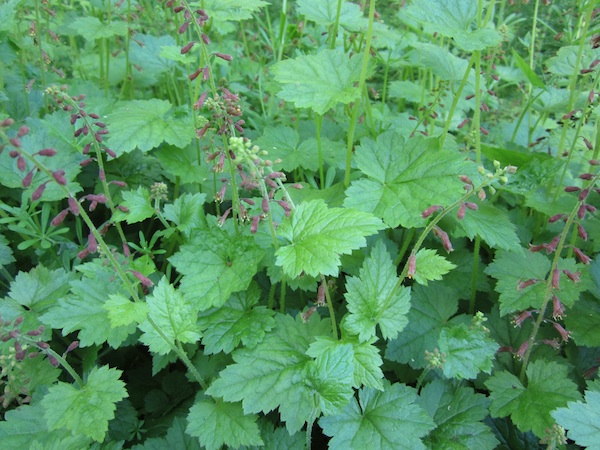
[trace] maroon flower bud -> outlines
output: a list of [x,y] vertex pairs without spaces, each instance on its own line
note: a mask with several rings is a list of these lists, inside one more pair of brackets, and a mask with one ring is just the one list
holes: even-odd
[[225,54],[217,52],[216,54],[215,52],[215,56],[222,59],[226,61],[232,61],[232,56],[228,54]]
[[30,130],[29,129],[27,126],[21,126],[18,131],[17,133],[17,137],[19,138],[24,136],[29,133]]
[[82,151],[83,154],[86,155],[88,154],[91,146],[91,143],[89,143],[85,145]]
[[178,13],[184,10],[185,8],[182,6],[177,6],[173,8],[173,12],[176,13]]
[[43,149],[38,152],[37,153],[41,156],[45,156],[50,157],[56,155],[56,150],[52,148],[47,148]]
[[551,285],[552,283],[552,288],[557,289],[557,290],[561,288],[559,287],[560,283],[560,271],[557,269],[553,269],[552,274]]
[[22,187],[24,188],[28,188],[31,184],[36,168],[35,168],[26,174],[22,181]]
[[227,185],[226,184],[221,187],[220,191],[215,194],[215,201],[221,203],[223,202],[225,195],[227,187]]
[[582,240],[587,241],[588,237],[588,235],[587,233],[581,224],[577,224],[578,235]]
[[202,77],[204,81],[207,81],[210,77],[210,68],[211,67],[207,66],[202,69]]
[[594,178],[594,175],[591,173],[584,173],[580,175],[579,174],[579,178],[585,180],[590,180]]
[[563,318],[565,314],[565,310],[564,305],[563,305],[555,294],[554,293],[552,298],[553,304],[553,316],[554,320],[559,320]]
[[558,339],[554,338],[556,339],[543,339],[542,342],[546,345],[548,345],[556,350],[557,350],[560,348],[560,344],[558,341]]
[[74,341],[70,344],[69,345],[66,350],[65,353],[66,354],[76,349],[79,345],[79,341],[75,340],[77,341]]
[[117,154],[112,150],[109,148],[105,148],[103,149],[110,157],[115,158],[117,158]]
[[37,336],[41,335],[42,331],[38,330],[40,329],[34,329],[36,330],[31,330],[26,333],[29,336]]
[[462,203],[459,208],[457,214],[457,216],[458,220],[462,220],[464,218],[466,211],[466,207],[465,203]]
[[14,120],[10,118],[6,118],[0,125],[0,126],[5,127],[9,127],[14,124]]
[[253,216],[251,220],[251,226],[250,231],[253,235],[254,234],[257,232],[259,223],[261,218],[260,215],[255,215],[257,216]]
[[58,171],[53,171],[52,174],[57,183],[64,186],[65,185],[67,185],[67,181],[65,177],[64,176],[65,174],[64,170],[56,170]]
[[150,287],[153,286],[153,282],[148,278],[142,274],[138,271],[134,270],[131,270],[131,273],[140,281],[142,285],[146,287]]
[[78,216],[80,211],[79,209],[79,205],[78,201],[74,198],[73,197],[69,197],[68,200],[69,208],[70,212],[76,216]]
[[181,48],[180,53],[183,54],[187,54],[195,44],[195,41],[193,41],[189,43],[188,44]]
[[131,254],[129,247],[127,244],[127,243],[124,242],[122,245],[123,253],[126,257],[129,257]]
[[17,148],[20,148],[21,145],[21,141],[19,139],[15,138],[12,138],[8,140],[11,144],[12,145]]
[[126,207],[122,205],[118,205],[120,206],[117,206],[117,210],[118,209],[126,213],[130,212],[128,211],[130,210]]
[[584,204],[583,204],[579,206],[578,210],[577,215],[580,220],[584,218],[585,217],[586,209]]
[[20,325],[23,322],[24,318],[23,316],[18,316],[14,321],[14,326],[16,327]]
[[564,188],[565,193],[566,192],[577,192],[581,190],[582,189],[576,186],[568,186]]
[[313,307],[311,307],[306,311],[302,313],[301,314],[301,318],[304,323],[307,323],[312,315],[316,310],[317,309],[314,305]]
[[269,201],[267,198],[263,198],[262,200],[262,204],[261,205],[262,209],[265,214],[268,214],[270,208],[269,207]]
[[98,204],[98,202],[94,201],[92,201],[89,206],[88,210],[91,212],[95,210]]
[[249,205],[253,206],[254,204],[255,206],[255,202],[251,199],[247,198],[242,198],[242,202],[243,201]]
[[600,160],[595,160],[593,159],[588,161],[589,164],[595,166],[600,165]]
[[517,351],[515,355],[518,359],[522,360],[524,357],[527,351],[529,345],[528,341],[524,341],[526,342],[523,342]]
[[478,205],[476,203],[470,202],[465,202],[466,207],[474,211],[477,211],[478,209]]
[[205,45],[209,45],[211,41],[210,40],[208,36],[206,34],[202,33],[201,37],[203,42]]
[[185,33],[188,27],[190,22],[186,21],[180,25],[178,29],[178,33],[181,34]]
[[486,136],[489,135],[489,131],[482,126],[480,126],[480,130],[482,134]]
[[17,168],[22,172],[26,170],[27,166],[25,159],[20,155],[19,155],[17,159]]
[[530,279],[523,281],[519,282],[516,288],[519,292],[520,291],[526,288],[539,282],[539,280],[537,279]]
[[571,272],[568,270],[564,269],[563,272],[569,279],[575,283],[577,283],[581,281],[580,276],[581,275],[580,272],[574,272],[576,273]]
[[81,251],[77,253],[77,257],[81,260],[85,259],[88,255],[89,254],[89,250],[86,248]]
[[317,295],[317,299],[316,303],[318,307],[321,307],[326,305],[326,286],[325,282],[323,282],[319,285]]
[[277,202],[284,210],[287,213],[291,212],[291,208],[289,204],[286,201],[282,200],[278,200]]
[[87,200],[99,203],[106,203],[107,201],[107,197],[103,194],[89,194],[84,197],[87,199]]
[[578,260],[582,263],[587,265],[591,262],[591,258],[584,254],[580,249],[576,247],[572,247],[575,254]]
[[232,208],[228,208],[220,218],[219,217],[218,224],[220,226],[222,226],[225,222],[227,218],[231,212]]
[[554,321],[553,326],[557,332],[558,331],[560,335],[563,342],[567,342],[569,340],[570,336],[570,332],[569,332],[563,327],[559,324],[555,322]]
[[57,226],[61,224],[69,213],[69,209],[68,208],[63,210],[57,215],[52,219],[51,224],[53,226]]
[[459,178],[462,182],[470,185],[473,186],[473,182],[472,181],[468,176],[464,175],[459,175]]
[[467,118],[463,120],[457,127],[459,129],[463,128],[469,121],[471,119]]
[[93,253],[97,252],[98,246],[96,239],[93,233],[91,231],[88,235],[87,244],[87,248],[89,253]]
[[592,205],[587,204],[585,205],[586,211],[587,211],[591,213],[595,213],[597,209],[596,208],[596,207]]
[[432,205],[422,212],[421,216],[423,217],[421,218],[427,218],[437,211],[443,208],[442,206],[438,205]]
[[48,359],[50,363],[53,367],[57,367],[59,366],[59,362],[54,356],[50,355],[48,355]]
[[584,137],[582,137],[583,140],[585,144],[588,149],[589,150],[593,150],[593,147],[590,141]]
[[43,183],[33,192],[32,197],[31,197],[33,201],[39,200],[41,197],[45,189],[47,182]]
[[484,190],[485,189],[481,189],[478,193],[478,198],[482,201],[484,201],[486,198],[486,194]]
[[206,92],[202,93],[196,102],[193,106],[194,109],[197,110],[202,108],[204,104],[207,97],[208,91],[204,91]]
[[560,240],[560,235],[557,235],[557,236],[553,238],[551,242],[549,244],[545,244],[544,246],[546,249],[547,254],[554,252]]
[[10,151],[9,152],[9,156],[14,159],[20,156],[20,152],[16,150],[12,150]]
[[541,251],[541,250],[546,248],[547,246],[547,244],[543,244],[535,245],[529,244],[529,251],[533,253],[534,252],[536,252]]
[[589,189],[583,189],[579,194],[578,199],[579,201],[583,201],[587,197],[589,193]]
[[530,311],[524,311],[519,314],[520,315],[513,317],[512,321],[515,327],[520,327],[524,321],[528,319],[532,316],[532,312]]
[[442,242],[443,246],[448,253],[452,252],[453,248],[451,242],[447,233],[437,226],[435,226],[433,231],[435,236],[437,236]]
[[106,180],[105,170],[99,169],[99,178],[101,182],[105,182]]
[[292,188],[300,190],[304,188],[304,186],[302,184],[298,183],[293,183],[295,184],[291,184],[290,187],[292,187]]
[[196,79],[200,74],[202,70],[201,67],[194,72],[188,76],[189,80],[192,81]]
[[407,278],[412,279],[416,273],[416,255],[412,252],[409,258],[408,263]]
[[49,344],[46,342],[37,342],[36,344],[39,349],[45,350],[49,348]]

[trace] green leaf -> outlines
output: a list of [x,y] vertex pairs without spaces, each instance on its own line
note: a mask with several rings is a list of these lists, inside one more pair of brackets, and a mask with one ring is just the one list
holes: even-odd
[[488,415],[489,400],[485,395],[475,393],[471,387],[453,387],[450,382],[437,379],[426,385],[420,393],[420,404],[434,419],[436,427],[430,434],[425,441],[428,447],[434,449],[462,449],[467,450],[472,449],[491,450],[495,449],[498,442],[491,429],[482,422]]
[[67,272],[63,269],[49,270],[43,266],[39,265],[28,272],[19,272],[10,286],[9,297],[28,309],[40,314],[46,311],[67,293],[69,289],[69,282],[74,278],[72,273]]
[[[547,256],[541,253],[533,253],[524,250],[517,252],[498,251],[494,260],[484,272],[498,280],[495,290],[500,293],[500,314],[503,315],[532,308],[540,308],[544,300],[545,290],[545,279],[551,266]],[[531,279],[540,280],[533,285],[520,289],[518,284]]]
[[373,248],[369,257],[365,259],[358,277],[348,277],[346,283],[346,292],[345,296],[349,313],[345,318],[344,327],[352,333],[358,335],[361,342],[369,340],[376,335],[376,326],[379,325],[383,337],[388,340],[395,338],[408,322],[406,316],[410,308],[410,288],[402,286],[396,289],[399,279],[396,275],[396,269],[383,241],[379,240]]
[[203,311],[213,307],[220,307],[225,303],[232,293],[246,290],[258,269],[258,265],[264,254],[263,250],[257,246],[251,237],[238,235],[235,231],[217,227],[214,223],[209,225],[208,230],[199,230],[191,236],[190,243],[182,246],[179,252],[168,259],[183,276],[180,289],[187,301],[191,302],[196,310]]
[[492,417],[504,417],[510,415],[513,422],[522,432],[531,430],[540,438],[545,435],[545,430],[552,427],[554,421],[549,413],[557,408],[566,406],[568,401],[577,401],[581,397],[575,383],[568,378],[568,368],[553,361],[536,360],[530,363],[526,369],[527,379],[527,387],[523,386],[517,377],[506,371],[496,373],[484,383],[490,391],[491,404],[490,411]]
[[421,450],[426,448],[420,439],[435,427],[431,418],[416,402],[418,396],[414,389],[398,383],[390,385],[386,381],[383,392],[370,388],[364,388],[359,391],[359,402],[354,397],[340,414],[322,417],[319,421],[324,433],[332,438],[329,443],[329,449],[333,450],[355,448],[378,450]]
[[151,99],[149,100],[136,100],[122,103],[112,112],[108,116],[106,120],[107,126],[110,131],[109,145],[118,155],[130,152],[137,148],[144,153],[159,146],[163,141],[176,147],[183,148],[187,146],[195,136],[195,132],[191,115],[187,114],[180,117],[176,117],[170,113],[172,106],[167,100]]
[[512,50],[513,60],[517,66],[522,72],[526,77],[532,86],[543,89],[545,88],[545,84],[539,77],[523,59],[516,51],[514,48]]
[[378,338],[374,337],[367,341],[361,343],[356,337],[345,337],[342,342],[347,342],[353,345],[354,357],[354,387],[358,388],[362,386],[374,388],[379,390],[383,390],[383,386],[382,381],[384,377],[381,367],[383,363],[379,350],[374,344]]
[[600,58],[600,50],[591,48],[590,44],[586,44],[580,57],[579,53],[580,49],[579,45],[564,46],[559,49],[556,56],[549,58],[546,62],[546,67],[549,72],[555,75],[568,77],[576,71],[578,72],[583,69],[588,68],[593,61]]
[[[338,0],[298,0],[296,3],[296,8],[299,15],[305,16],[306,19],[314,22],[317,24],[325,26],[333,25],[336,21],[337,13]],[[358,25],[363,17],[363,15],[359,5],[344,1],[341,6],[339,17],[339,25],[354,28]]]
[[427,281],[437,280],[441,280],[443,275],[444,275],[457,266],[442,256],[438,255],[436,250],[421,248],[415,256],[416,260],[416,269],[414,277],[415,281],[420,284],[427,285]]
[[65,27],[61,31],[63,34],[72,36],[77,35],[82,36],[88,40],[105,39],[114,36],[124,36],[127,32],[127,23],[122,21],[112,21],[108,23],[101,22],[98,18],[91,16],[87,16],[85,17],[77,17],[69,21]]
[[580,401],[576,402],[569,402],[566,407],[558,408],[551,412],[552,417],[557,421],[557,423],[568,430],[568,438],[575,441],[577,445],[585,447],[589,450],[596,450],[600,449],[600,383],[596,379],[590,389],[585,391],[585,402]]
[[226,367],[206,391],[208,395],[220,397],[227,401],[233,402],[242,401],[244,414],[262,412],[267,413],[279,407],[280,415],[290,433],[298,431],[309,417],[314,406],[314,395],[319,393],[307,385],[306,369],[313,361],[306,353],[315,336],[328,336],[331,330],[329,321],[322,321],[314,313],[308,323],[303,323],[299,318],[295,320],[287,315],[279,314],[275,316],[276,327],[253,349],[241,348],[232,354],[235,363]]
[[[198,160],[198,153],[196,147],[192,145],[187,146],[183,148],[179,148],[169,145],[162,145],[151,153],[159,160],[165,171],[173,176],[179,176],[181,184],[194,183],[198,183],[208,176],[209,170],[208,165],[202,163],[202,159]],[[180,54],[180,48],[178,45],[176,53]]]
[[269,4],[268,2],[261,0],[205,0],[202,6],[209,16],[210,17],[217,17],[224,18],[229,21],[240,21],[250,19],[253,13],[258,11],[260,8]]
[[426,366],[424,350],[433,351],[437,346],[440,332],[446,325],[449,319],[457,312],[458,306],[457,296],[453,289],[439,283],[435,282],[426,287],[419,285],[413,286],[411,308],[408,314],[408,324],[398,337],[388,343],[386,350],[385,357],[390,360],[409,364],[413,367],[419,369]]
[[7,0],[0,5],[0,31],[9,31],[15,22],[17,8],[21,0]]
[[164,218],[175,223],[178,229],[183,233],[189,236],[194,229],[202,228],[200,227],[205,224],[205,217],[203,209],[203,205],[207,195],[203,193],[185,193],[177,198],[173,203],[164,205]]
[[124,294],[124,288],[121,282],[116,280],[113,269],[109,266],[103,264],[103,260],[97,259],[91,262],[77,266],[77,270],[83,273],[84,277],[70,282],[71,294],[60,299],[56,304],[40,317],[41,322],[55,329],[62,329],[63,336],[79,329],[78,337],[81,347],[100,345],[106,342],[113,348],[119,347],[126,338],[136,330],[136,325],[132,323],[126,326],[112,327],[108,311],[103,307],[111,294]]
[[16,409],[9,410],[5,412],[4,420],[0,421],[0,441],[3,448],[10,449],[29,449],[32,443],[37,441],[45,443],[47,447],[40,447],[40,449],[49,449],[48,445],[54,441],[58,442],[70,438],[69,446],[57,446],[56,450],[89,448],[92,439],[82,434],[71,437],[71,432],[63,428],[51,430],[49,430],[47,421],[44,417],[44,407],[38,402],[32,405],[25,404]]
[[465,73],[468,67],[468,61],[458,57],[453,54],[446,48],[428,43],[419,42],[414,44],[415,51],[410,54],[411,61],[416,65],[431,69],[434,74],[441,80],[448,81],[462,81]]
[[472,379],[476,378],[479,372],[491,373],[492,363],[499,345],[487,336],[489,335],[479,328],[469,327],[464,324],[459,324],[451,327],[447,327],[441,330],[438,343],[440,352],[446,355],[443,370],[444,374],[447,378]]
[[257,422],[258,416],[254,414],[245,415],[239,403],[229,403],[200,396],[191,408],[187,417],[188,425],[186,429],[187,433],[197,437],[202,445],[208,450],[220,450],[224,444],[234,449],[244,445],[263,445]]
[[0,269],[8,265],[15,261],[15,258],[13,257],[12,250],[8,244],[9,243],[7,239],[4,235],[0,234]]
[[565,324],[575,342],[580,346],[595,347],[600,347],[600,301],[596,298],[592,298],[585,296],[577,301],[572,309],[568,313],[565,318]]
[[[146,297],[146,302],[148,306],[148,320],[138,326],[143,332],[139,340],[148,346],[152,352],[165,355],[171,351],[171,343],[194,343],[200,339],[199,329],[196,318],[198,312],[197,308],[188,301],[163,277],[155,288],[150,296]],[[159,328],[161,334],[153,325]],[[148,322],[152,319],[153,323]]]
[[379,135],[376,142],[369,138],[363,139],[356,152],[356,165],[368,177],[353,182],[346,192],[345,206],[373,213],[384,220],[389,227],[394,228],[400,225],[407,228],[424,226],[425,221],[420,214],[431,205],[449,205],[461,197],[463,190],[459,175],[465,175],[477,178],[474,164],[466,161],[463,154],[439,149],[439,140],[435,138],[423,138],[419,136],[405,141],[404,137],[391,131]]
[[126,220],[128,224],[140,222],[154,216],[155,215],[155,211],[150,199],[150,193],[148,189],[142,186],[139,186],[136,191],[125,191],[122,193],[123,201],[120,206],[127,208],[128,212],[120,211],[118,209],[114,216],[114,221],[119,221]]
[[460,220],[453,218],[454,224],[457,229],[450,234],[456,237],[466,236],[473,240],[477,235],[492,248],[497,248],[509,251],[520,250],[520,242],[516,232],[516,227],[511,222],[506,213],[495,207],[488,202],[480,203],[477,203],[478,209],[475,211],[467,210],[464,218]]
[[203,342],[205,354],[214,354],[219,352],[230,353],[242,342],[246,348],[254,348],[274,326],[273,311],[263,306],[256,306],[260,298],[260,290],[256,284],[252,283],[247,290],[232,294],[225,304],[219,308],[214,308],[199,314],[198,324],[204,335]]
[[138,302],[134,302],[120,294],[111,294],[103,306],[103,307],[107,312],[112,327],[127,326],[131,324],[137,325],[145,321],[148,313],[148,306],[146,303]]
[[186,432],[187,420],[183,417],[177,416],[173,421],[165,436],[160,438],[149,438],[145,439],[143,444],[133,446],[131,450],[161,450],[168,449],[203,450],[197,438],[192,436]]
[[100,442],[104,440],[108,427],[108,421],[113,418],[117,402],[128,396],[125,385],[120,379],[121,371],[104,366],[93,368],[88,376],[84,388],[61,382],[51,387],[42,400],[42,404],[45,409],[44,417],[46,418],[50,430],[65,428],[76,434],[82,434]]
[[318,114],[322,115],[335,106],[340,102],[346,104],[357,100],[360,95],[358,89],[354,84],[359,81],[360,75],[362,58],[358,54],[350,58],[341,51],[326,49],[315,55],[302,55],[294,59],[284,60],[272,66],[271,70],[276,81],[282,85],[282,90],[277,94],[280,98],[293,103],[299,108],[311,108]]
[[310,276],[327,275],[337,275],[340,262],[340,255],[350,253],[354,250],[366,245],[365,237],[375,233],[385,227],[380,220],[370,214],[350,209],[340,208],[328,208],[323,200],[314,200],[300,203],[290,217],[284,219],[278,229],[278,236],[287,240],[287,244],[280,247],[276,253],[276,264],[282,267],[284,272],[291,278],[296,278],[303,272]]

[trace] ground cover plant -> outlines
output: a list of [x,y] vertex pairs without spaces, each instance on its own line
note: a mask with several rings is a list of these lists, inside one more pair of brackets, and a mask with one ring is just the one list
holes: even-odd
[[0,9],[0,449],[205,449],[238,448],[297,449],[553,449],[600,448],[600,324],[599,117],[600,7],[596,1],[422,0],[416,1],[266,0],[97,0],[81,1],[5,0]]

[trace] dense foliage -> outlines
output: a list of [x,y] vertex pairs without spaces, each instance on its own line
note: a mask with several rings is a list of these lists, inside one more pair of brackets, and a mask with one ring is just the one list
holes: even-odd
[[597,1],[423,0],[199,0],[96,0],[80,1],[4,0],[0,12],[0,449],[186,449],[255,448],[280,449],[471,449],[600,448],[600,232],[598,188],[600,153],[600,16]]

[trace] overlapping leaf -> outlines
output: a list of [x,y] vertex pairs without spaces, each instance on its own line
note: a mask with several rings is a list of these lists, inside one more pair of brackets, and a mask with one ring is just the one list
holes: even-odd
[[442,256],[437,254],[436,250],[421,248],[415,256],[416,260],[416,268],[414,276],[415,281],[420,284],[427,285],[427,281],[437,280],[441,280],[443,275],[444,275],[457,266]]
[[388,226],[394,228],[400,225],[407,228],[424,226],[425,220],[421,218],[421,213],[431,205],[447,205],[458,199],[463,194],[462,183],[458,177],[462,175],[477,177],[475,165],[465,160],[464,156],[459,153],[440,149],[438,140],[434,138],[424,138],[417,136],[406,141],[404,137],[391,131],[379,135],[376,141],[366,138],[361,141],[361,145],[356,152],[356,164],[366,177],[353,182],[346,192],[345,206],[373,213],[384,220]]
[[322,50],[318,55],[303,55],[296,58],[279,62],[271,68],[275,80],[282,85],[282,89],[277,95],[283,99],[294,103],[297,108],[311,108],[317,113],[322,115],[340,102],[346,104],[356,100],[360,93],[354,84],[359,81],[361,68],[361,59],[358,54],[350,58],[340,50]]
[[408,321],[406,316],[410,308],[410,288],[405,287],[395,288],[399,280],[396,274],[396,268],[381,239],[372,249],[370,256],[365,260],[358,277],[348,277],[346,284],[346,292],[345,296],[350,314],[346,317],[345,328],[349,331],[358,335],[361,342],[367,341],[376,335],[376,326],[380,327],[384,339],[393,339],[406,325]]
[[596,380],[591,383],[585,393],[585,402],[580,401],[576,402],[569,402],[566,407],[562,407],[555,410],[551,413],[552,417],[562,426],[568,430],[568,437],[573,440],[579,445],[585,447],[589,450],[596,450],[600,449],[600,382]]
[[276,264],[282,267],[284,272],[292,278],[296,278],[303,272],[311,276],[326,275],[337,275],[341,254],[348,254],[352,251],[366,245],[365,236],[371,235],[384,228],[383,223],[371,214],[346,208],[328,208],[323,200],[314,200],[301,203],[289,218],[284,219],[278,229],[278,235],[287,241],[286,245],[281,246],[276,253]]

